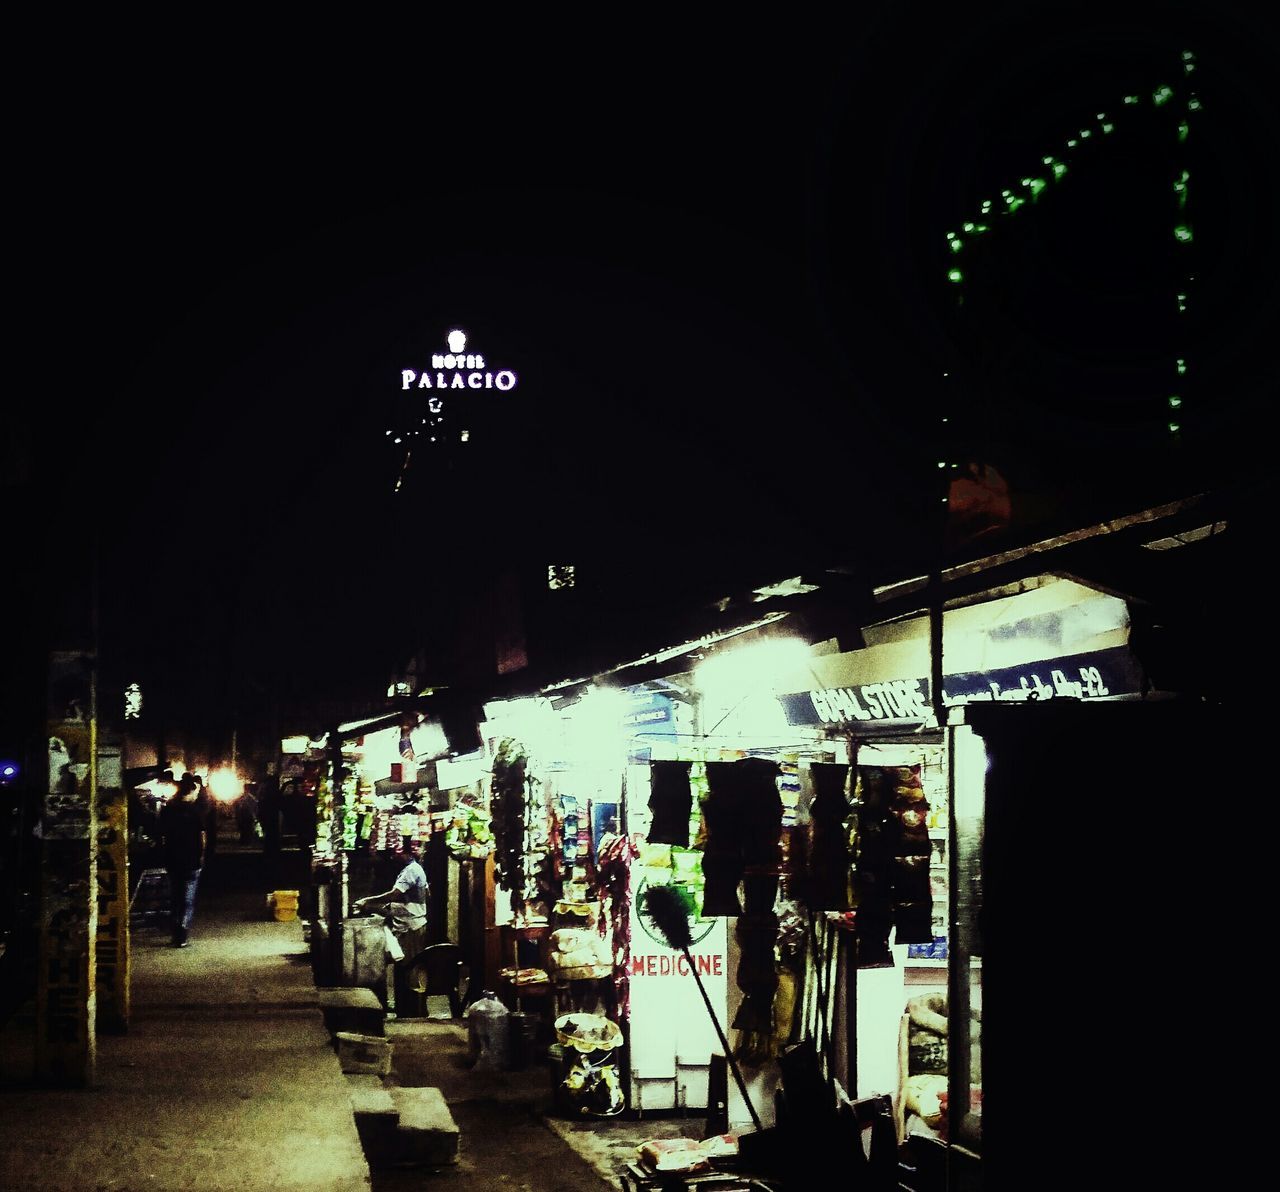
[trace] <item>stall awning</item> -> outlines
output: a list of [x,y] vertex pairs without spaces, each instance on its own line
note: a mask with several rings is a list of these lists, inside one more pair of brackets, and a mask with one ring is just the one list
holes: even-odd
[[[1143,690],[1143,675],[1129,647],[1129,616],[1126,602],[1069,580],[1045,577],[1045,583],[1029,591],[947,611],[943,615],[943,704],[954,706],[974,702],[1018,702],[1058,698],[1095,699],[1137,695]],[[914,617],[863,629],[867,648],[812,659],[803,671],[781,678],[779,698],[790,724],[839,726],[875,723],[923,723],[932,716],[928,617]]]

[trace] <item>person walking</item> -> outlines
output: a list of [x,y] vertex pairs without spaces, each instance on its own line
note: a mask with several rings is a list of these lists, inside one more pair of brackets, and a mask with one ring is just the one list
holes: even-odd
[[170,904],[173,947],[184,947],[188,945],[197,889],[204,861],[211,799],[191,773],[184,773],[175,792],[164,805],[159,816],[159,829],[162,837],[165,866],[170,886]]

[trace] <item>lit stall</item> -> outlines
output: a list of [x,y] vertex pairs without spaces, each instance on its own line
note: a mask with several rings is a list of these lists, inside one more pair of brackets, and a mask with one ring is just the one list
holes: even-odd
[[811,944],[799,1035],[837,1098],[855,1112],[879,1101],[895,1127],[882,1136],[896,1140],[919,1189],[938,1188],[948,1164],[976,1163],[982,1151],[984,984],[982,947],[975,934],[990,849],[984,851],[982,778],[987,764],[983,738],[967,722],[1017,709],[1022,726],[1067,706],[1134,701],[1149,693],[1130,645],[1126,602],[1069,580],[1044,577],[1024,581],[1021,592],[946,610],[943,616],[943,702],[950,723],[939,728],[933,712],[928,617],[917,616],[863,628],[864,649],[813,657],[804,668],[774,676],[786,721],[809,734],[812,744],[800,767],[802,801],[790,853],[790,888],[807,906]]

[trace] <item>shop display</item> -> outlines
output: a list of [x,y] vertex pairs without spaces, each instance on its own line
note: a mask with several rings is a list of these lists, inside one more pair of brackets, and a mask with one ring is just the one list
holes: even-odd
[[622,1032],[616,1023],[603,1016],[584,1013],[570,1013],[556,1018],[555,1027],[557,1040],[562,1050],[562,1071],[559,1090],[561,1096],[571,1109],[582,1115],[605,1117],[619,1114],[626,1104],[617,1070],[615,1051],[623,1042]]
[[491,814],[482,806],[480,797],[473,792],[467,791],[462,794],[448,814],[446,836],[446,846],[451,856],[456,860],[473,860],[487,858],[494,850],[494,837]]

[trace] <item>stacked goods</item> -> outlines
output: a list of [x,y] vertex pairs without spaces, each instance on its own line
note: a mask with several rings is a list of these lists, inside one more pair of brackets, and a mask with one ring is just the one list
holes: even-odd
[[610,975],[613,970],[610,942],[594,930],[585,928],[562,928],[553,932],[550,938],[551,945],[548,960],[551,976],[566,980],[599,978]]

